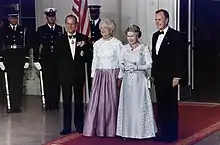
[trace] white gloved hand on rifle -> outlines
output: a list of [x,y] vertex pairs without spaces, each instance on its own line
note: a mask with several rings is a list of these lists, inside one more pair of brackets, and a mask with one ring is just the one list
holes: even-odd
[[5,69],[5,67],[3,63],[4,62],[0,62],[0,67],[3,72]]
[[41,66],[39,62],[35,62],[34,64],[37,69],[37,70],[41,70],[42,67]]
[[24,66],[24,69],[27,69],[29,67],[29,63],[26,62]]

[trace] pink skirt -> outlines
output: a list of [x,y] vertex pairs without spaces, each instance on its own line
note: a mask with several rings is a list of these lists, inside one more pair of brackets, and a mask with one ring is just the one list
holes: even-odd
[[95,73],[95,77],[94,77],[92,86],[91,95],[88,106],[85,118],[84,126],[83,135],[88,136],[112,137],[116,137],[116,132],[117,114],[119,95],[119,91],[117,87],[117,81],[119,70],[120,69],[97,69]]

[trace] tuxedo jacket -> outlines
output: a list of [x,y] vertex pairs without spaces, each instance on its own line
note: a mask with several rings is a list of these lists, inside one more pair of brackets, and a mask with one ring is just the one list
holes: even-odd
[[183,48],[183,43],[182,38],[180,32],[177,31],[169,27],[167,33],[166,33],[159,49],[158,54],[156,54],[156,45],[159,34],[159,31],[153,34],[152,43],[152,57],[153,61],[152,70],[152,76],[154,79],[155,85],[170,86],[172,85],[172,81],[174,77],[177,77],[182,79],[183,75],[183,54],[182,56]]
[[[88,38],[88,37],[80,33],[76,33],[75,54],[75,55],[74,59],[73,59],[67,33],[65,33],[59,37],[58,38],[56,42],[56,47],[57,49],[56,54],[57,62],[59,70],[59,76],[61,83],[70,82],[76,82],[79,84],[84,83],[85,81],[85,64],[86,62],[90,62],[92,61],[90,55],[91,57],[92,49],[92,45],[89,43]],[[83,43],[86,43],[83,45],[79,45]],[[90,69],[92,68],[88,68],[86,69]]]

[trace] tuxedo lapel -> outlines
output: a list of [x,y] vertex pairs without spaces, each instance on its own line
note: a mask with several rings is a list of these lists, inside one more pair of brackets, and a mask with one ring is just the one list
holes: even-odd
[[65,32],[64,38],[63,38],[65,43],[63,44],[66,44],[66,47],[63,47],[68,49],[65,51],[69,51],[67,52],[71,54],[71,48],[69,42],[68,34],[66,33]]
[[156,44],[159,34],[159,32],[156,32],[153,39],[153,48],[156,49]]

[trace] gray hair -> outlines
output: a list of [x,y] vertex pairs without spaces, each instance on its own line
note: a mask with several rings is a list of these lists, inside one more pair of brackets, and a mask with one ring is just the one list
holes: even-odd
[[99,25],[99,27],[100,29],[103,24],[109,25],[108,26],[110,29],[110,35],[114,35],[115,34],[116,26],[115,22],[112,20],[108,19],[105,19],[101,20],[101,21]]
[[139,26],[131,24],[125,31],[125,35],[127,35],[128,32],[133,32],[137,34],[138,38],[140,38],[142,34],[140,29]]

